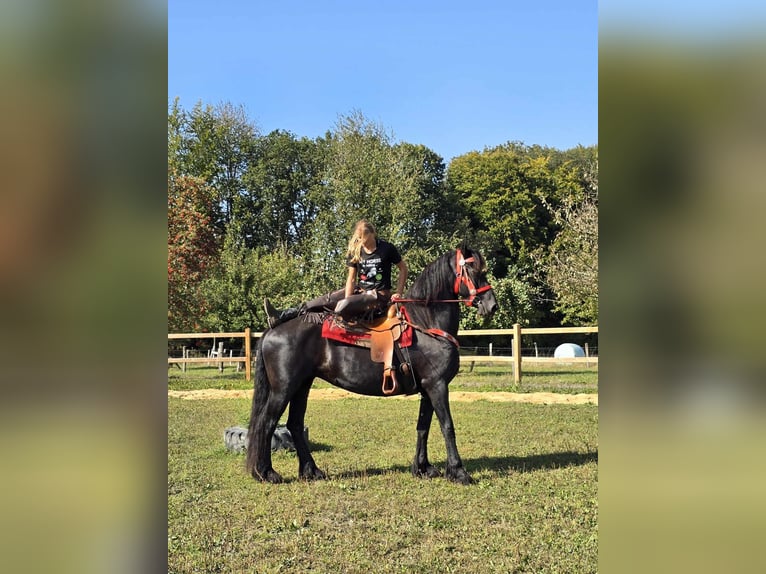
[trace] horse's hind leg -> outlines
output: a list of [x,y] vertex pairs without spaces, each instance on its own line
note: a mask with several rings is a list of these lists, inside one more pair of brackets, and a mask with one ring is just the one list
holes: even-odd
[[248,465],[254,478],[271,483],[283,483],[283,477],[272,468],[271,441],[279,420],[287,405],[287,399],[284,393],[271,392],[263,405],[258,409],[254,406],[254,417],[251,422],[250,439],[255,444],[249,445],[249,457],[251,452],[255,458],[252,462],[248,461]]
[[295,395],[290,402],[289,413],[287,423],[287,427],[291,434],[295,445],[299,463],[299,477],[308,480],[317,480],[326,478],[326,474],[317,467],[311,454],[307,443],[304,436],[304,420],[307,407],[308,397],[313,379],[304,384],[301,388]]
[[440,471],[429,463],[428,456],[427,444],[434,410],[431,402],[427,395],[423,394],[421,397],[419,415],[417,425],[417,441],[416,452],[411,471],[414,476],[432,478],[440,476]]

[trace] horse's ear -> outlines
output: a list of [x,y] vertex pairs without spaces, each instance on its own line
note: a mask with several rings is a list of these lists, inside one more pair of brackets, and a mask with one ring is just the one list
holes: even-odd
[[459,249],[464,253],[471,250],[468,246],[467,241],[468,240],[464,239],[460,242]]

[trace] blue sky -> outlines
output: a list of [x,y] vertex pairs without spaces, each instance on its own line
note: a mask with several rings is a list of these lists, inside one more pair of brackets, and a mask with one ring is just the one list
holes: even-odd
[[178,97],[186,110],[198,102],[214,104],[225,101],[244,106],[248,115],[264,134],[277,128],[314,139],[334,127],[339,117],[360,110],[367,119],[383,125],[396,141],[425,145],[448,161],[454,156],[515,140],[562,149],[598,143],[597,59],[598,3],[592,0],[391,1],[337,0],[228,1],[168,0],[168,101]]
[[602,26],[614,27],[616,32],[631,34],[667,34],[669,39],[697,39],[713,41],[721,37],[730,36],[734,39],[741,39],[743,34],[748,35],[758,33],[762,39],[766,17],[766,4],[761,0],[729,0],[725,1],[699,0],[603,0],[599,5],[599,18]]

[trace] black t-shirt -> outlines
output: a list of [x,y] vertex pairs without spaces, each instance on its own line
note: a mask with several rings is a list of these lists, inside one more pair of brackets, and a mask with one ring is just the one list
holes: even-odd
[[363,247],[361,253],[361,260],[357,263],[352,263],[347,256],[347,266],[357,268],[357,285],[360,289],[367,290],[373,289],[378,290],[388,290],[392,289],[391,280],[392,265],[398,264],[402,259],[397,249],[391,244],[383,240],[377,239],[376,249],[371,253],[367,253]]

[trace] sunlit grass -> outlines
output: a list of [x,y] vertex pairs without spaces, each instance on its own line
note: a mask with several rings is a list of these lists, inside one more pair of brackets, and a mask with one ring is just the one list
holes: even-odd
[[[593,572],[597,571],[597,540],[598,410],[594,405],[548,406],[511,403],[453,402],[452,407],[458,445],[466,467],[478,482],[468,487],[454,484],[443,478],[429,480],[412,478],[408,468],[414,452],[418,401],[366,398],[310,401],[305,419],[316,463],[329,474],[329,480],[309,484],[298,479],[296,454],[282,451],[273,454],[274,468],[284,476],[286,484],[269,485],[256,482],[245,473],[243,456],[225,451],[222,434],[227,426],[246,426],[250,408],[248,400],[232,399],[189,401],[170,398],[168,417],[168,572]],[[434,419],[429,452],[432,463],[443,469],[446,456],[443,438]]]

